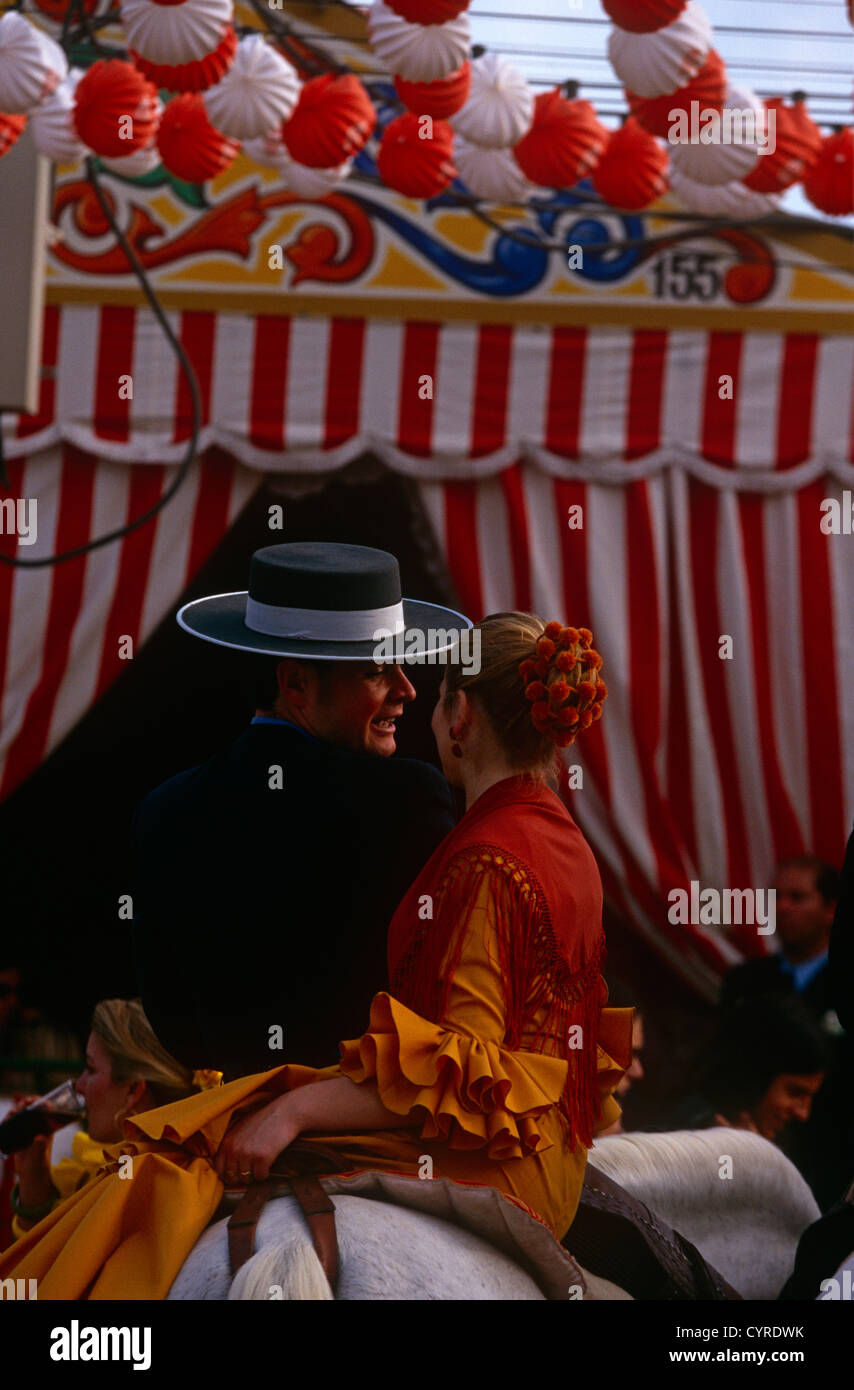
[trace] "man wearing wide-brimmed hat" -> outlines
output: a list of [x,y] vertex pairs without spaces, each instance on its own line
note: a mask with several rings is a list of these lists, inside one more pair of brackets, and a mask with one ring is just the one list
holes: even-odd
[[151,1023],[167,1050],[190,1066],[222,1069],[228,1077],[262,1071],[291,1059],[310,1065],[327,1065],[340,1040],[360,1032],[373,994],[386,986],[386,927],[398,902],[453,823],[448,787],[433,766],[394,757],[396,723],[415,694],[403,667],[377,658],[377,633],[419,630],[440,635],[421,644],[422,656],[439,655],[470,622],[451,610],[402,598],[397,560],[385,551],[326,543],[295,543],[266,547],[252,556],[248,592],[212,596],[187,604],[177,613],[180,626],[199,638],[269,660],[276,694],[235,741],[200,767],[179,773],[147,796],[137,811],[133,834],[137,876],[133,932],[140,991]]

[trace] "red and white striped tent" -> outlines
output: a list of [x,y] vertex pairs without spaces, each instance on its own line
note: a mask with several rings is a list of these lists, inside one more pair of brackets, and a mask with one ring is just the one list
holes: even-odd
[[[465,609],[472,616],[514,607],[592,627],[610,692],[604,716],[569,752],[584,774],[572,806],[597,855],[612,903],[693,986],[710,993],[720,972],[758,939],[668,923],[667,893],[673,887],[765,887],[777,858],[806,849],[839,863],[854,813],[854,704],[844,696],[854,681],[854,535],[824,533],[822,501],[836,498],[845,516],[854,490],[854,338],[836,335],[466,324],[186,312],[169,317],[197,372],[204,408],[198,457],[184,486],[155,519],[120,542],[54,568],[0,568],[0,795],[6,796],[37,767],[120,673],[119,635],[144,642],[218,543],[267,472],[330,474],[366,451],[415,480]],[[191,429],[188,389],[151,313],[135,308],[71,305],[46,309],[41,398],[37,415],[3,420],[10,498],[38,498],[38,539],[17,552],[29,559],[78,546],[146,511],[169,485]],[[121,400],[116,381],[125,373],[134,379],[133,399]],[[17,543],[7,524],[0,539],[6,555]],[[732,638],[732,659],[721,659],[721,637]]]

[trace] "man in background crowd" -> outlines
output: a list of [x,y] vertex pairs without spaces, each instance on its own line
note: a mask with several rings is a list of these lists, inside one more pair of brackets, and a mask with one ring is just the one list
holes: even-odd
[[724,1009],[738,1000],[768,993],[795,993],[830,1033],[838,1030],[838,1019],[827,1017],[832,1011],[827,965],[830,936],[838,893],[839,876],[831,866],[811,854],[783,861],[778,868],[773,885],[776,892],[776,934],[771,940],[779,943],[779,953],[737,966],[724,978],[720,1002]]
[[796,996],[818,1023],[831,1045],[833,1061],[823,1085],[815,1097],[808,1121],[794,1128],[786,1151],[804,1174],[823,1210],[836,1201],[848,1183],[854,1163],[850,1123],[854,1060],[851,1039],[845,1035],[836,1012],[828,962],[829,944],[839,890],[838,871],[812,854],[787,859],[778,866],[773,885],[776,893],[776,941],[780,945],[778,953],[736,967],[724,978],[720,1001],[724,1016],[735,1005],[770,994]]

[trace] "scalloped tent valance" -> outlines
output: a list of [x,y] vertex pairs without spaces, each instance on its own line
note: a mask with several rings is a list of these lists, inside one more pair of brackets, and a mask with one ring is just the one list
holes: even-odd
[[[676,466],[714,487],[772,493],[803,487],[825,473],[848,485],[854,482],[854,337],[788,333],[678,331],[389,321],[377,319],[254,316],[188,311],[170,316],[198,375],[204,408],[199,450],[215,444],[258,471],[326,473],[371,450],[393,469],[423,480],[486,478],[522,458],[557,478],[620,484]],[[52,306],[46,309],[43,396],[37,416],[3,418],[6,456],[21,456],[65,441],[103,458],[124,463],[173,463],[182,456],[190,427],[189,392],[155,319],[147,310],[107,306]]]

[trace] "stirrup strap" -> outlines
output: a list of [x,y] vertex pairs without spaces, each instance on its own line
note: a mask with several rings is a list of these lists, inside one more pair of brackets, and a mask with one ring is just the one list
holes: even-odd
[[[316,1253],[327,1279],[334,1291],[339,1274],[339,1259],[334,1206],[315,1175],[291,1178],[287,1181],[305,1217]],[[257,1225],[264,1207],[274,1189],[282,1185],[282,1179],[270,1179],[264,1182],[253,1184],[246,1189],[237,1207],[228,1220],[228,1245],[232,1279],[253,1253]]]
[[[302,1211],[309,1229],[315,1251],[328,1281],[334,1291],[339,1275],[339,1257],[334,1206],[315,1174],[283,1179],[272,1175],[267,1180],[247,1186],[237,1207],[228,1220],[228,1245],[232,1278],[253,1253],[257,1225],[264,1207],[274,1189],[287,1182]],[[340,1159],[333,1149],[301,1139],[290,1146],[287,1155],[307,1155],[324,1164],[333,1171],[340,1167]]]
[[339,1253],[335,1220],[335,1207],[315,1175],[291,1178],[290,1186],[302,1210],[309,1228],[316,1253],[328,1281],[334,1293],[339,1273]]

